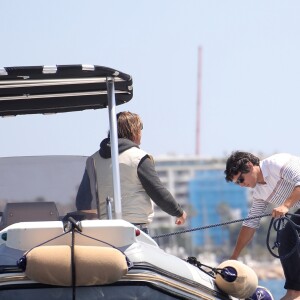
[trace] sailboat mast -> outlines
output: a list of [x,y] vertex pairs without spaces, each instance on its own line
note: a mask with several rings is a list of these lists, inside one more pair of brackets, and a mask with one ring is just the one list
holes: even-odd
[[202,48],[200,47],[198,47],[198,63],[197,82],[197,99],[196,118],[196,146],[195,153],[198,157],[200,154],[200,125],[201,119],[200,121],[201,111],[201,90],[202,70]]

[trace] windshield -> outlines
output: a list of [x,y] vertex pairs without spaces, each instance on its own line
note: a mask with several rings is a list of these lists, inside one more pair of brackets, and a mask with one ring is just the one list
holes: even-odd
[[76,194],[84,172],[86,157],[82,156],[37,156],[35,157],[14,157],[0,158],[0,210],[2,213],[7,203],[24,202],[55,202],[60,216],[64,216],[67,213],[76,210],[75,203]]

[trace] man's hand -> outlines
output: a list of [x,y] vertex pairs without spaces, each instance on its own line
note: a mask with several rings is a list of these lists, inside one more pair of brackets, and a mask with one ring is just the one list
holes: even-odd
[[183,213],[181,217],[176,218],[175,224],[178,225],[183,225],[185,223],[187,215],[185,211],[183,211]]
[[272,213],[272,217],[275,218],[283,217],[287,212],[288,214],[289,208],[285,205],[284,204],[280,206],[273,209]]
[[299,201],[300,197],[300,186],[296,185],[289,197],[285,200],[283,204],[273,209],[272,213],[272,217],[277,218],[282,217],[286,214],[287,214],[290,208],[294,206],[295,203]]

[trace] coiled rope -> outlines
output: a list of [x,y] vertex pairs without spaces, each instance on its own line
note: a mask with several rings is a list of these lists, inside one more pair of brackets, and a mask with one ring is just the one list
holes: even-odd
[[[299,235],[300,231],[300,226],[293,222],[289,216],[291,216],[300,217],[300,215],[298,214],[287,213],[286,215],[276,219],[272,218],[269,227],[267,235],[266,244],[267,242],[267,247],[272,256],[273,256],[282,260],[283,260],[289,257],[298,249],[300,249],[300,239]],[[296,238],[296,242],[293,248],[287,253],[282,255],[278,254],[277,255],[273,249],[278,248],[279,251],[280,243],[280,234],[282,234],[282,230],[288,225],[286,224],[289,224],[292,230],[292,231]],[[276,233],[276,238],[273,247],[270,246],[270,233],[272,228],[272,226]]]

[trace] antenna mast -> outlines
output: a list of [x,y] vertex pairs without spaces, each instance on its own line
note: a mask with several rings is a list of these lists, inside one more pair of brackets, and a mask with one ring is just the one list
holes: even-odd
[[200,155],[200,119],[201,113],[200,115],[201,109],[201,91],[202,67],[202,48],[200,47],[198,47],[198,65],[197,84],[197,99],[196,118],[196,149],[195,153],[196,155]]

